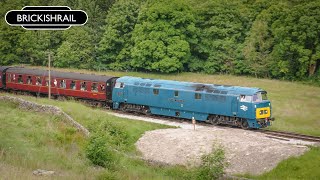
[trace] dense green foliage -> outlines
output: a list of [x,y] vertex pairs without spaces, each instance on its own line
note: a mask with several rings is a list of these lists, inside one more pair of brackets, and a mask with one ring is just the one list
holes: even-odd
[[213,152],[209,154],[205,155],[202,156],[201,159],[202,160],[201,165],[197,172],[197,179],[202,180],[207,180],[218,179],[222,176],[224,172],[224,168],[228,165],[225,160],[225,155],[224,150],[220,147],[215,147],[217,148],[213,148]]
[[60,0],[49,1],[35,0],[5,0],[0,3],[0,15],[4,16],[7,11],[13,9],[20,9],[25,5],[67,5],[74,9],[82,9],[86,11],[89,17],[88,23],[82,27],[73,27],[66,31],[27,31],[19,27],[9,27],[2,18],[0,25],[0,65],[19,64],[46,65],[47,61],[47,49],[54,52],[54,65],[58,67],[68,67],[88,69],[136,70],[167,73],[187,71],[211,73],[222,73],[293,80],[307,80],[320,83],[320,10],[320,0],[287,0],[281,1],[271,0],[238,0],[234,1],[212,0],[189,1],[177,0],[163,0],[159,1],[151,0],[74,0],[70,1]]

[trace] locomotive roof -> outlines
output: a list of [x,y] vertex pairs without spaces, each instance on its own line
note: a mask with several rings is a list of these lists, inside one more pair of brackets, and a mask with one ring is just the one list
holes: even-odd
[[[51,71],[51,77],[54,78],[72,79],[79,80],[91,81],[100,82],[105,82],[114,77],[110,76],[98,75],[91,74],[87,74],[70,72]],[[23,74],[41,76],[48,76],[48,70],[34,69],[18,67],[8,68],[7,72],[12,73]]]
[[244,87],[236,86],[223,85],[213,84],[208,84],[189,82],[185,82],[169,80],[162,80],[148,79],[136,77],[125,76],[118,79],[117,82],[122,82],[128,85],[140,86],[156,88],[163,89],[172,89],[186,91],[202,92],[211,93],[226,94],[241,95],[239,94],[248,95],[252,95],[260,91],[265,91],[259,88]]

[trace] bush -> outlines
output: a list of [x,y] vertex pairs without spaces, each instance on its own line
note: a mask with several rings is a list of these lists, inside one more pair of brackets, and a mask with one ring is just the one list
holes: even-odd
[[227,163],[225,161],[225,155],[224,150],[220,147],[216,147],[218,148],[213,148],[213,149],[212,153],[204,155],[201,157],[202,162],[200,166],[197,170],[197,179],[205,180],[206,179],[210,180],[215,179],[217,179],[223,175],[224,171],[224,169],[227,165]]
[[115,163],[115,155],[113,149],[112,151],[112,147],[107,143],[110,141],[107,135],[104,135],[96,134],[91,136],[88,146],[86,148],[86,156],[93,164],[110,169],[112,168]]
[[112,145],[116,145],[117,147],[128,144],[128,138],[129,138],[128,134],[122,126],[114,124],[114,123],[107,121],[105,121],[100,124],[99,129],[97,132],[100,134],[108,134],[110,138],[109,141]]

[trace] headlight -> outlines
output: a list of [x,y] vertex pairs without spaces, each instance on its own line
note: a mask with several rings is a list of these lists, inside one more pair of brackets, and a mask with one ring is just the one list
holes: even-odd
[[262,115],[263,114],[263,110],[260,110],[259,114]]
[[268,114],[268,110],[265,110],[264,113],[267,114]]

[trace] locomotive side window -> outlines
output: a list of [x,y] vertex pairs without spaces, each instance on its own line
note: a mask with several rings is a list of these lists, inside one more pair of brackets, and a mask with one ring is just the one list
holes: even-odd
[[201,99],[201,94],[199,93],[195,93],[195,99]]
[[18,83],[22,84],[23,82],[22,75],[18,75]]
[[41,77],[37,76],[39,77],[36,77],[36,84],[37,86],[41,86],[42,85],[41,81]]
[[153,89],[153,93],[154,95],[158,95],[159,93],[159,89]]
[[87,91],[87,86],[86,82],[81,82],[80,90],[83,91]]
[[76,82],[72,80],[70,83],[70,89],[75,90],[76,90]]
[[240,95],[240,102],[252,102],[252,96],[246,95]]
[[32,84],[32,78],[33,77],[29,76],[27,78],[27,84]]
[[66,87],[66,80],[60,80],[60,88],[61,88],[65,89]]
[[179,92],[177,91],[175,91],[174,94],[175,97],[178,97],[179,96]]
[[120,88],[124,88],[124,83],[121,83],[120,86]]
[[98,92],[98,88],[97,83],[92,83],[91,87],[91,91],[94,92]]

